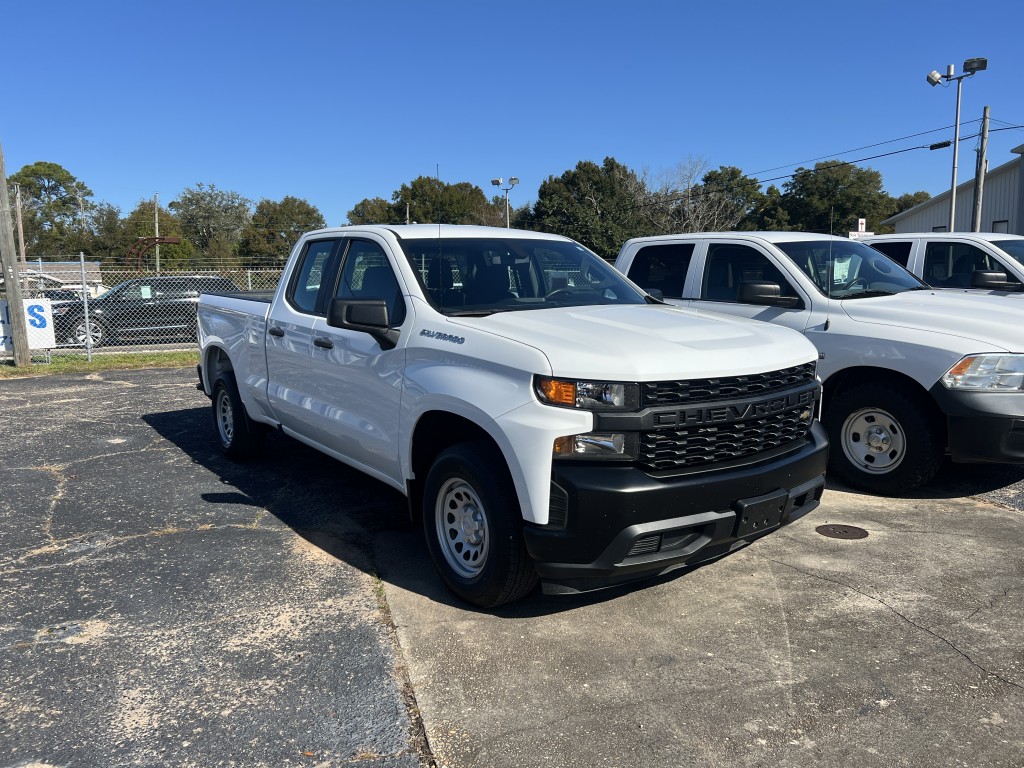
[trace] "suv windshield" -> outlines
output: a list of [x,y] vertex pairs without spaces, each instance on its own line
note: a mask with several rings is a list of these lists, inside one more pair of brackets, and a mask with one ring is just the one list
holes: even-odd
[[823,240],[816,241],[782,242],[776,244],[793,262],[811,278],[820,292],[834,299],[847,299],[896,294],[911,290],[927,289],[925,284],[901,266],[875,249],[857,241]]
[[1024,265],[1024,240],[993,240],[993,244],[1008,254],[1018,262]]
[[440,238],[432,240],[402,240],[402,246],[431,304],[441,312],[451,315],[483,315],[496,312],[601,304],[644,304],[645,296],[608,264],[579,244],[565,241],[509,238]]

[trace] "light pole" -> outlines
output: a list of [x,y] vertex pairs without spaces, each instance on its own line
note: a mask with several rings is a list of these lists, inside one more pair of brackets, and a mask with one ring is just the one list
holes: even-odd
[[955,75],[955,68],[953,64],[948,65],[946,74],[941,74],[935,69],[926,76],[927,82],[934,87],[944,80],[948,82],[955,80],[957,84],[956,111],[954,131],[952,176],[950,198],[950,207],[948,231],[953,233],[955,226],[955,216],[958,152],[960,121],[960,113],[962,82],[965,78],[973,76],[976,72],[985,70],[987,66],[987,58],[973,58],[965,60],[963,67],[963,74]]
[[501,187],[505,180],[500,177],[491,180],[492,185],[499,187],[505,192],[506,214],[506,228],[510,227],[509,193],[512,188],[519,183],[519,179],[516,177],[510,177],[508,180],[508,187]]

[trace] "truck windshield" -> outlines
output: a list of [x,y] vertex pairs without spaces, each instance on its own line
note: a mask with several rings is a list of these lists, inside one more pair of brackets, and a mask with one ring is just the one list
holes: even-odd
[[582,246],[573,242],[518,238],[440,238],[432,240],[402,240],[402,246],[430,303],[441,312],[451,315],[483,315],[498,312],[602,304],[643,304],[647,299],[610,265]]
[[1024,240],[994,240],[993,244],[1008,254],[1018,262],[1024,265]]
[[927,289],[925,284],[901,266],[873,248],[855,241],[831,240],[817,241],[801,241],[776,243],[777,247],[783,251],[797,267],[808,275],[821,293],[835,299],[847,299],[896,294],[911,290]]

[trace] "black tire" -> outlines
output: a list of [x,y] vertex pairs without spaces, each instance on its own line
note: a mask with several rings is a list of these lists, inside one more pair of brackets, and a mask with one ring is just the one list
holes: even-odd
[[265,435],[265,430],[262,425],[250,419],[241,400],[233,372],[223,372],[217,379],[214,385],[212,396],[212,411],[215,434],[222,453],[231,459],[249,459],[259,454],[262,448]]
[[494,446],[483,441],[456,445],[439,454],[428,474],[425,485],[422,520],[428,549],[436,568],[450,590],[465,601],[483,608],[490,608],[522,598],[535,587],[538,580],[522,536],[522,517],[516,494],[503,459]]
[[[92,347],[95,348],[101,346],[109,341],[109,335],[105,326],[94,318],[90,318],[89,323],[89,335],[92,340]],[[84,317],[74,325],[69,336],[69,342],[76,344],[86,345],[86,323]]]
[[878,383],[860,383],[839,391],[828,406],[823,419],[830,441],[829,471],[852,488],[883,496],[895,496],[911,491],[929,482],[938,472],[945,454],[946,436],[940,416],[922,394],[918,395],[900,388]]

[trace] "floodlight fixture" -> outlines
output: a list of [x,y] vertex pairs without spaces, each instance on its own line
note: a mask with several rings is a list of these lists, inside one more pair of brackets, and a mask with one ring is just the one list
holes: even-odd
[[[964,61],[962,74],[956,76],[954,64],[948,65],[946,74],[941,74],[936,70],[931,71],[926,78],[927,82],[932,86],[938,85],[942,80],[957,82],[956,111],[954,127],[952,176],[951,182],[948,232],[955,231],[956,184],[957,180],[958,151],[960,128],[960,111],[962,84],[964,79],[971,77],[977,72],[987,70],[987,59],[982,57],[975,57]],[[937,148],[934,144],[931,148]]]

